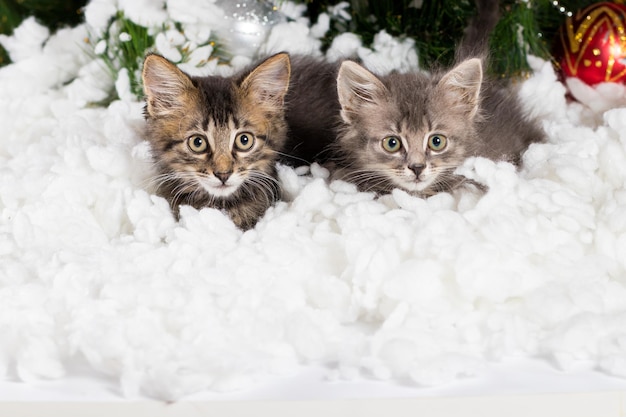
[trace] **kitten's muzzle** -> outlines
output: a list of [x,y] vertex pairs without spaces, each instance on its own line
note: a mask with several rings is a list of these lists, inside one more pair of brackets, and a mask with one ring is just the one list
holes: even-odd
[[225,185],[232,173],[232,171],[227,171],[223,172],[214,172],[214,175]]
[[420,174],[421,174],[425,167],[425,164],[413,164],[408,166],[408,168],[412,171],[413,171],[417,179],[419,179]]

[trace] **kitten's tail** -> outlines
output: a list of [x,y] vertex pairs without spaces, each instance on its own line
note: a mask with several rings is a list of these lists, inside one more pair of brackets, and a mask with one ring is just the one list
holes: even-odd
[[491,33],[500,19],[499,0],[475,0],[476,6],[476,15],[470,20],[463,37],[457,49],[457,62],[476,57],[486,60],[489,54],[489,38]]

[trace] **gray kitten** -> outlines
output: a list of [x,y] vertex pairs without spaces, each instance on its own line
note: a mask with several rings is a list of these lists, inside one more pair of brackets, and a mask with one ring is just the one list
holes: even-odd
[[468,28],[464,41],[457,52],[458,64],[447,70],[402,74],[394,73],[380,77],[354,62],[346,61],[340,67],[337,78],[337,89],[341,115],[336,142],[331,147],[335,157],[336,171],[333,177],[355,183],[360,190],[386,194],[396,187],[418,196],[427,196],[455,189],[466,179],[453,173],[468,157],[479,156],[520,164],[522,154],[530,144],[544,139],[543,131],[523,111],[514,89],[495,82],[484,76],[483,67],[487,35],[497,21],[497,1],[487,0],[479,3],[479,16]]
[[453,173],[468,157],[479,156],[520,164],[522,152],[532,143],[543,139],[543,134],[536,124],[525,116],[513,90],[499,87],[483,78],[481,59],[473,58],[462,62],[449,71],[437,74],[414,73],[410,74],[393,74],[383,77],[378,77],[354,62],[344,62],[339,71],[337,84],[342,120],[335,148],[338,169],[334,177],[356,183],[361,190],[389,193],[393,188],[401,188],[416,195],[429,196],[439,192],[452,190],[464,181],[464,177],[457,176]]

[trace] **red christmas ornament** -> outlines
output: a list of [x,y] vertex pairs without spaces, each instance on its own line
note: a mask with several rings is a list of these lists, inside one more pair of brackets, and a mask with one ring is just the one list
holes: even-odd
[[568,17],[559,30],[559,42],[557,53],[557,58],[563,75],[567,77],[576,77],[590,85],[602,82],[626,82],[626,6],[619,4],[607,2],[601,2],[585,8]]

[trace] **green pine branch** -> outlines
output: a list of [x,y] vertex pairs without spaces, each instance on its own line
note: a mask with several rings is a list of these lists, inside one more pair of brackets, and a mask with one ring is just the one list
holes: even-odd
[[[2,1],[0,4],[0,34],[8,35],[12,33],[14,28],[18,26],[23,19],[21,11],[15,2],[7,1]],[[8,55],[3,47],[0,45],[0,66],[1,66],[10,62]]]
[[[458,43],[469,20],[475,13],[474,0],[395,0],[349,0],[352,19],[347,22],[339,20],[333,22],[330,32],[323,40],[325,49],[330,45],[333,38],[342,32],[350,31],[360,35],[365,45],[370,45],[376,33],[384,29],[392,35],[400,37],[406,36],[415,40],[421,63],[425,66],[450,64],[454,56],[454,48]],[[490,38],[490,45],[492,50],[490,71],[500,77],[526,75],[530,71],[526,55],[531,54],[547,59],[551,58],[550,53],[559,28],[565,20],[565,15],[559,8],[573,12],[589,5],[589,0],[559,0],[559,7],[554,6],[554,0],[501,0],[501,19]],[[309,17],[314,22],[320,14],[341,0],[302,0],[307,5]]]
[[[83,21],[82,9],[88,0],[0,0],[0,34],[10,35],[13,31],[22,21],[28,17],[33,16],[41,23],[54,30],[64,26],[75,26]],[[0,45],[0,66],[8,64],[10,61],[6,51]]]
[[[413,38],[422,64],[426,66],[437,64],[448,65],[454,57],[454,47],[459,41],[467,22],[475,12],[474,0],[348,0],[351,19],[347,20],[336,18],[332,20],[330,30],[323,39],[323,48],[328,48],[335,36],[348,31],[358,34],[368,47],[378,32],[385,30],[393,36]],[[523,75],[529,71],[526,56],[532,54],[548,59],[559,29],[566,16],[558,7],[573,12],[589,5],[590,0],[560,0],[557,8],[552,0],[501,0],[501,20],[495,29],[490,41],[492,52],[491,72],[501,76]],[[0,5],[0,33],[9,34],[28,16],[34,16],[53,30],[63,26],[80,23],[83,19],[82,8],[88,0],[1,0]],[[110,48],[119,47],[119,56],[115,56],[132,75],[136,72],[145,51],[152,47],[153,39],[145,29],[118,15],[122,29],[131,35],[131,42],[111,41]],[[314,23],[321,13],[338,4],[341,0],[294,0],[307,5],[307,15]],[[0,65],[7,64],[8,58],[0,47]],[[278,3],[283,0],[273,0]]]

